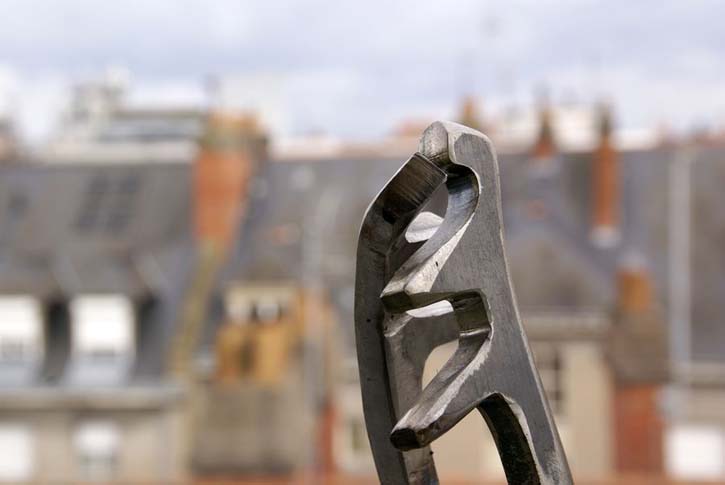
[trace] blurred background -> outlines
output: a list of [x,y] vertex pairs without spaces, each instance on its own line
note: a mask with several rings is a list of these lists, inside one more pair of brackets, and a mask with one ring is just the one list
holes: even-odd
[[[0,11],[0,482],[13,484],[122,483],[126,484],[219,483],[377,483],[362,415],[352,319],[357,232],[366,206],[413,151],[424,128],[435,119],[456,120],[487,133],[499,153],[506,243],[521,315],[577,483],[725,482],[725,211],[725,52],[722,2],[486,1],[234,1],[168,0],[112,2],[3,0]],[[504,483],[503,472],[490,435],[479,416],[470,416],[433,445],[443,483]],[[430,378],[456,347],[454,342],[435,350],[425,367]]]

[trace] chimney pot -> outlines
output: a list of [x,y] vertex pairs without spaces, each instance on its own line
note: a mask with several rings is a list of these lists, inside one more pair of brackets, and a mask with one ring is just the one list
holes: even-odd
[[531,155],[534,160],[544,160],[549,159],[555,156],[557,152],[557,148],[554,138],[553,128],[552,111],[547,101],[541,103],[539,111],[539,133]]
[[599,145],[595,151],[592,172],[592,179],[593,215],[591,237],[595,245],[602,247],[612,247],[620,240],[619,227],[619,166],[618,155],[612,141],[612,124],[610,111],[608,107],[604,105],[600,108],[599,121],[599,132],[600,136]]

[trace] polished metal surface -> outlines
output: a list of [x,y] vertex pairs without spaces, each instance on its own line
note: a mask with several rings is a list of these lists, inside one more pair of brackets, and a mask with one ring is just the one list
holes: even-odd
[[[366,424],[380,481],[385,485],[439,483],[429,445],[476,408],[482,414],[495,440],[509,484],[567,484],[573,481],[537,374],[519,316],[509,276],[503,242],[498,166],[491,142],[479,132],[454,123],[436,122],[424,132],[418,153],[412,156],[382,190],[365,214],[358,244],[355,307],[357,349]],[[457,338],[459,348],[428,385],[422,390],[422,377],[425,360],[435,347]],[[425,210],[427,204],[442,190],[447,191],[447,204],[443,218]]]

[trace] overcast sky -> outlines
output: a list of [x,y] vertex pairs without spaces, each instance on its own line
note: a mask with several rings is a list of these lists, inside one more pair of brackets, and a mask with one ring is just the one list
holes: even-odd
[[649,127],[664,121],[681,130],[704,124],[720,125],[725,118],[725,28],[725,2],[605,1],[394,1],[190,0],[58,1],[0,0],[0,104],[20,118],[24,132],[35,139],[48,133],[66,100],[67,87],[75,80],[94,77],[110,66],[124,66],[131,74],[134,97],[140,100],[197,103],[204,99],[204,80],[214,76],[230,76],[239,81],[240,102],[265,107],[277,131],[288,134],[322,131],[357,138],[383,135],[403,119],[451,116],[462,94],[480,95],[490,110],[527,102],[545,85],[553,99],[589,101],[605,97],[614,102],[621,127]]

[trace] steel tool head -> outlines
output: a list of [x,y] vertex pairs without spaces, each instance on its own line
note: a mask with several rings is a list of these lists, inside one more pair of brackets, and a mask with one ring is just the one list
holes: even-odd
[[[491,142],[479,132],[454,123],[436,122],[424,132],[418,152],[410,158],[375,198],[364,219],[358,244],[355,309],[357,350],[366,424],[380,481],[386,485],[439,483],[429,445],[473,410],[478,408],[494,437],[509,484],[571,484],[570,473],[533,361],[519,316],[509,276],[503,243],[498,166]],[[440,344],[458,339],[458,349],[428,385],[422,388],[423,367],[430,352]],[[439,190],[447,190],[447,205],[443,219],[423,210]]]

